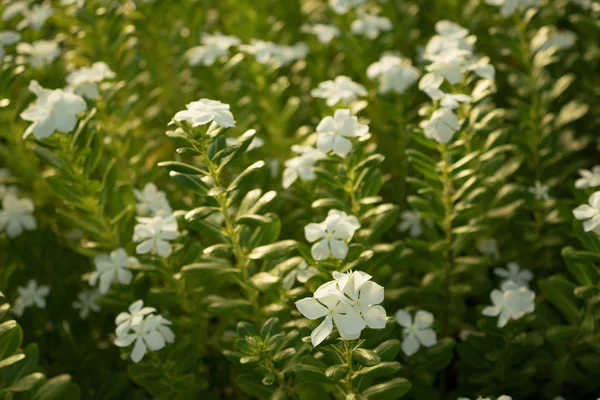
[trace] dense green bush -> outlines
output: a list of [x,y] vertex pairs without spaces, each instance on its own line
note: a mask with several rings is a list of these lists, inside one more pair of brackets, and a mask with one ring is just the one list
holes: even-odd
[[0,11],[0,399],[369,399],[540,399],[595,400],[600,394],[600,188],[599,142],[600,122],[600,3],[594,0],[243,0],[115,1],[87,0],[3,1]]

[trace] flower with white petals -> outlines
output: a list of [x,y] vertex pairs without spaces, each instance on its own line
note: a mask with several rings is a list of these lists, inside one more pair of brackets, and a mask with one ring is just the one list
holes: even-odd
[[398,230],[402,232],[408,231],[411,237],[417,237],[421,235],[423,231],[421,224],[421,215],[419,211],[413,210],[406,210],[401,213],[400,217],[401,221],[398,225]]
[[334,38],[339,37],[341,33],[338,27],[333,25],[319,24],[309,25],[305,24],[300,28],[303,32],[315,35],[320,43],[327,44],[331,42]]
[[378,37],[381,31],[390,31],[392,28],[392,23],[388,18],[362,12],[360,12],[357,19],[352,22],[351,29],[354,34],[364,36],[372,40]]
[[369,126],[359,123],[357,117],[350,114],[350,110],[346,109],[340,109],[335,111],[334,116],[328,116],[322,119],[316,129],[318,135],[317,146],[319,150],[325,153],[332,151],[341,157],[345,157],[349,153],[352,148],[352,142],[347,138],[354,138],[363,136],[367,134],[369,130]]
[[78,299],[72,303],[72,307],[77,310],[79,310],[79,316],[81,319],[85,319],[89,316],[91,312],[96,312],[100,311],[100,307],[95,303],[95,300],[102,296],[101,294],[93,290],[88,291],[83,291],[78,294]]
[[18,33],[13,31],[7,30],[5,31],[0,31],[0,59],[4,57],[5,53],[4,46],[11,45],[16,43],[21,39],[21,35]]
[[186,105],[187,109],[188,110],[180,111],[172,118],[176,121],[187,121],[194,127],[207,124],[213,121],[218,125],[222,127],[235,127],[235,119],[230,111],[230,106],[215,100],[205,99],[200,99],[200,100],[192,102]]
[[117,336],[120,336],[127,332],[131,327],[140,324],[146,315],[156,312],[156,309],[152,307],[144,307],[143,300],[137,300],[128,307],[128,312],[122,312],[118,314],[115,320],[115,324],[117,325],[116,332]]
[[428,42],[424,50],[424,58],[430,60],[435,57],[448,52],[452,53],[458,51],[462,54],[468,54],[472,52],[475,40],[475,36],[468,36],[469,33],[467,29],[453,22],[446,20],[442,20],[435,23],[435,29],[438,35],[434,35]]
[[133,240],[136,242],[141,242],[136,248],[137,254],[144,254],[148,253],[157,254],[163,257],[168,257],[171,253],[172,249],[169,241],[176,239],[179,236],[177,222],[174,216],[168,215],[166,216],[157,216],[150,218],[140,217],[136,218],[139,223],[134,227],[134,233]]
[[385,94],[391,91],[400,94],[404,93],[408,87],[414,84],[418,78],[420,74],[419,70],[412,66],[410,60],[394,55],[389,54],[381,57],[380,60],[370,65],[367,70],[367,77],[370,79],[379,79],[379,92]]
[[191,48],[186,54],[188,58],[190,65],[194,66],[202,64],[202,65],[207,66],[213,65],[216,60],[220,57],[225,57],[229,55],[229,50],[231,47],[239,45],[241,43],[240,39],[235,36],[228,35],[224,35],[220,33],[211,34],[207,33],[202,33],[201,41],[202,45]]
[[366,96],[367,94],[365,87],[353,81],[348,76],[338,76],[332,81],[321,82],[316,89],[313,89],[310,93],[313,97],[326,99],[326,104],[331,107],[342,101],[347,105],[349,104],[360,96]]
[[328,259],[331,256],[337,259],[345,259],[349,249],[347,244],[352,238],[355,232],[360,226],[356,217],[344,215],[345,213],[336,212],[330,213],[327,218],[321,223],[310,223],[305,228],[305,237],[310,242],[316,242],[311,249],[311,253],[314,259],[319,261]]
[[115,74],[105,62],[96,62],[90,67],[83,67],[70,73],[67,77],[68,89],[85,98],[92,99],[96,98],[99,94],[98,83],[106,79],[111,79],[115,77]]
[[578,189],[582,189],[595,187],[600,186],[600,165],[596,165],[590,170],[581,169],[578,171],[581,177],[575,183],[575,187]]
[[49,294],[50,290],[49,286],[43,285],[39,286],[35,280],[29,280],[26,286],[17,288],[19,295],[14,303],[13,311],[18,317],[22,316],[25,309],[34,305],[39,308],[46,308],[46,301],[45,297]]
[[422,125],[426,137],[433,139],[440,143],[448,143],[459,129],[460,125],[458,118],[452,111],[446,108],[441,108],[433,112],[429,120],[423,122]]
[[17,44],[16,49],[18,53],[26,57],[29,63],[33,68],[38,69],[48,66],[57,59],[60,54],[60,51],[58,47],[58,42],[46,40],[41,40],[31,43],[22,42]]
[[10,186],[0,183],[0,200],[1,200],[9,194],[11,194],[15,196],[17,195],[17,188],[13,186]]
[[536,200],[548,201],[549,199],[549,187],[536,180],[534,186],[529,187],[528,190],[531,193],[535,195]]
[[477,241],[477,247],[480,252],[485,255],[490,256],[497,260],[499,259],[500,255],[498,248],[497,241],[492,238],[482,238]]
[[130,257],[122,247],[113,251],[109,254],[102,254],[94,258],[94,263],[97,270],[90,274],[89,283],[91,286],[95,286],[99,283],[99,290],[101,294],[106,294],[110,288],[111,284],[116,281],[127,286],[132,282],[133,275],[129,268],[131,266],[139,263],[135,257]]
[[492,306],[488,306],[483,309],[482,314],[486,316],[498,316],[497,326],[500,328],[504,327],[510,319],[518,320],[526,314],[533,312],[535,308],[535,293],[525,286],[520,286],[516,283],[511,281],[507,281],[501,285],[501,290],[494,289],[491,293]]
[[539,0],[485,0],[486,4],[500,7],[501,13],[504,17],[508,17],[512,15],[516,10],[519,5],[523,6],[525,8],[531,7],[535,5],[539,4]]
[[131,359],[135,364],[141,361],[148,350],[153,351],[157,351],[165,347],[168,338],[173,342],[174,336],[168,327],[171,334],[167,337],[157,328],[161,327],[164,328],[170,321],[161,319],[163,317],[150,315],[135,325],[132,325],[130,331],[117,336],[114,343],[120,347],[126,347],[135,342],[133,349],[130,355]]
[[148,215],[155,216],[162,213],[170,214],[172,211],[171,207],[164,191],[159,191],[154,183],[151,182],[146,184],[143,190],[134,189],[134,194],[138,202],[136,205],[137,214],[142,215]]
[[294,145],[291,150],[299,155],[284,162],[285,168],[282,178],[283,180],[282,186],[287,189],[299,178],[303,181],[310,181],[315,179],[316,175],[313,170],[315,164],[318,160],[327,157],[323,152],[312,147]]
[[44,4],[40,5],[33,5],[31,9],[24,9],[22,12],[24,19],[19,22],[17,29],[21,30],[25,28],[30,27],[35,30],[40,30],[44,25],[46,21],[49,17],[53,15],[54,10],[51,6]]
[[589,197],[588,204],[581,205],[574,209],[573,213],[576,219],[581,220],[585,220],[583,224],[585,232],[594,231],[600,234],[600,229],[598,229],[600,226],[600,191],[597,191]]
[[345,14],[352,8],[364,4],[366,0],[329,0],[329,5],[334,12],[338,14]]
[[502,282],[502,284],[509,282],[513,282],[520,286],[527,286],[533,278],[533,274],[529,270],[525,269],[521,269],[518,263],[514,262],[509,262],[506,269],[500,268],[494,268],[494,274],[504,279]]
[[312,266],[308,266],[308,263],[303,259],[300,264],[295,268],[290,271],[282,280],[282,287],[287,290],[292,288],[296,280],[300,283],[305,283],[312,277],[318,274],[319,270]]
[[334,293],[338,298],[347,304],[351,305],[360,315],[364,320],[367,326],[372,329],[381,329],[385,328],[386,322],[386,312],[384,308],[379,305],[384,299],[384,288],[380,285],[370,280],[370,275],[352,272],[346,274],[348,277],[346,282],[343,286],[338,284],[340,291]]
[[51,90],[43,88],[35,81],[31,81],[29,85],[29,90],[37,95],[37,101],[20,114],[21,118],[32,123],[25,132],[24,137],[32,133],[37,138],[44,138],[50,136],[55,132],[67,133],[73,131],[77,122],[77,115],[86,110],[87,106],[83,98],[75,94],[64,91],[61,89]]
[[24,230],[35,230],[37,226],[33,213],[35,208],[33,203],[30,199],[22,198],[18,198],[14,193],[7,193],[2,200],[2,208],[0,211],[0,231],[4,230],[9,238],[15,238],[21,235]]
[[250,44],[240,46],[241,50],[253,55],[254,55],[256,62],[263,64],[270,64],[278,67],[286,65],[294,61],[305,58],[309,51],[308,46],[302,42],[291,46],[281,45],[275,43],[256,39],[252,39]]
[[437,344],[437,340],[436,333],[431,329],[434,319],[433,314],[423,310],[416,313],[413,321],[412,315],[403,310],[398,310],[395,316],[397,323],[404,328],[403,331],[404,339],[401,347],[403,351],[407,356],[411,356],[417,352],[421,345],[425,347],[431,347]]

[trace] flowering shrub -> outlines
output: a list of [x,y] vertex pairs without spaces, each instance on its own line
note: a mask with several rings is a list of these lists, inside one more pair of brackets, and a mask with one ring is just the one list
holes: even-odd
[[592,400],[600,396],[600,150],[599,55],[600,5],[596,0],[281,0],[173,1],[144,0],[0,0],[0,399],[286,399],[391,400],[395,399]]

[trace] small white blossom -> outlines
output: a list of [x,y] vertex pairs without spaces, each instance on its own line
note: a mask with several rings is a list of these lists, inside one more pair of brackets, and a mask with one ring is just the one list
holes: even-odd
[[78,294],[78,299],[72,303],[72,307],[77,310],[79,310],[79,315],[81,319],[85,319],[89,316],[91,312],[96,312],[100,311],[100,307],[94,302],[102,295],[96,291],[92,290],[90,291],[83,291]]
[[106,79],[111,79],[115,77],[115,74],[105,62],[96,62],[90,67],[84,67],[72,72],[67,76],[66,80],[68,84],[68,89],[73,91],[76,94],[85,98],[92,99],[96,98],[99,94],[98,83]]
[[513,262],[509,262],[506,269],[500,268],[494,268],[494,274],[504,279],[502,282],[502,284],[512,281],[513,282],[520,286],[527,286],[533,278],[533,274],[529,270],[525,269],[520,269],[519,263]]
[[372,40],[378,37],[381,31],[390,31],[392,28],[392,23],[388,18],[362,12],[361,12],[356,20],[353,21],[351,25],[351,29],[354,34],[364,36]]
[[287,189],[299,178],[303,181],[309,181],[314,180],[316,176],[313,170],[315,163],[326,156],[323,152],[312,147],[294,145],[291,150],[299,155],[284,162],[285,168],[283,172],[283,181],[282,186]]
[[516,10],[520,4],[523,8],[528,8],[539,4],[539,0],[485,0],[486,4],[500,7],[501,14],[505,17],[511,16]]
[[46,301],[45,297],[49,294],[50,290],[49,286],[43,285],[39,286],[35,280],[29,280],[28,284],[24,287],[18,287],[17,290],[19,294],[14,304],[13,311],[18,317],[22,316],[25,309],[34,305],[39,308],[46,308]]
[[598,233],[600,225],[600,191],[597,191],[589,197],[588,204],[581,205],[574,209],[573,213],[576,219],[581,220],[585,220],[583,224],[585,232],[594,231]]
[[438,35],[434,35],[428,42],[425,48],[423,56],[425,59],[430,60],[444,53],[454,53],[458,52],[465,55],[472,53],[475,40],[475,36],[468,36],[469,33],[467,29],[453,22],[446,20],[436,22],[435,29]]
[[23,19],[17,26],[17,29],[21,30],[25,28],[30,27],[35,30],[40,30],[44,25],[48,18],[54,14],[54,10],[51,6],[44,4],[40,5],[33,5],[31,9],[26,9],[22,11]]
[[292,288],[296,280],[300,283],[305,283],[312,277],[318,274],[319,270],[312,266],[308,266],[307,261],[303,260],[297,267],[293,269],[283,278],[282,283],[282,287],[287,290]]
[[337,259],[345,259],[349,249],[347,244],[352,238],[357,229],[360,228],[360,224],[355,216],[349,216],[344,213],[337,210],[331,210],[327,218],[322,223],[310,223],[305,228],[305,237],[310,242],[316,242],[311,249],[311,254],[315,260],[326,260],[331,256]]
[[132,324],[129,331],[123,332],[117,336],[114,343],[120,347],[126,347],[135,342],[133,349],[130,355],[131,359],[135,364],[141,361],[148,350],[153,351],[157,351],[165,347],[167,342],[173,342],[175,338],[173,333],[167,325],[172,323],[161,316],[150,315],[138,323]]
[[136,242],[141,242],[136,248],[137,254],[144,254],[148,253],[157,254],[163,257],[168,257],[171,253],[172,249],[169,241],[176,239],[179,236],[177,222],[174,216],[169,215],[167,216],[158,216],[150,218],[141,217],[137,217],[138,224],[134,227],[134,233],[133,240]]
[[352,8],[364,4],[366,0],[329,0],[329,5],[334,12],[338,14],[345,14]]
[[535,195],[536,200],[548,201],[549,199],[549,188],[548,186],[543,184],[539,181],[535,181],[535,185],[528,188],[529,193],[531,193]]
[[500,290],[494,289],[491,293],[492,306],[488,306],[483,309],[482,314],[488,316],[498,316],[497,326],[500,328],[504,327],[510,319],[518,320],[526,314],[533,312],[535,308],[535,293],[525,286],[520,286],[511,280],[503,283]]
[[398,225],[398,230],[402,232],[408,231],[411,237],[417,237],[421,235],[423,231],[421,224],[421,215],[418,211],[414,210],[406,210],[401,213],[400,217],[401,221]]
[[347,105],[349,104],[360,96],[366,96],[367,94],[365,87],[353,81],[348,76],[338,76],[332,81],[321,82],[316,89],[313,89],[310,94],[314,97],[326,99],[326,104],[331,107],[342,101]]
[[578,189],[582,189],[595,187],[600,186],[600,165],[596,165],[590,170],[581,169],[578,171],[581,177],[575,183],[575,187]]
[[33,212],[35,208],[33,202],[29,199],[23,198],[19,198],[12,193],[7,193],[2,200],[2,208],[0,211],[0,231],[4,230],[9,238],[15,238],[21,235],[24,230],[35,230],[37,227],[36,221],[33,215]]
[[421,345],[425,347],[431,347],[438,343],[437,342],[436,332],[431,329],[434,319],[433,315],[429,312],[421,310],[416,313],[413,321],[412,315],[403,310],[398,310],[395,316],[397,323],[404,328],[403,331],[404,339],[401,347],[403,351],[407,356],[411,356],[417,352]]
[[86,110],[87,106],[83,98],[75,94],[64,91],[61,89],[51,90],[42,88],[36,81],[31,81],[29,85],[29,90],[37,95],[37,101],[20,114],[21,118],[27,121],[33,122],[26,130],[24,136],[27,136],[32,133],[37,138],[44,138],[50,136],[55,132],[67,133],[73,131],[77,122],[77,115]]
[[315,35],[320,43],[327,44],[331,42],[335,38],[341,35],[339,28],[333,25],[318,24],[310,25],[305,24],[301,28],[302,32],[309,33]]
[[21,39],[21,35],[20,34],[13,31],[7,30],[5,31],[0,31],[0,59],[4,57],[5,53],[4,46],[11,45],[16,43]]
[[0,200],[1,200],[9,194],[15,195],[16,197],[17,193],[17,188],[13,186],[10,186],[0,183]]
[[240,46],[241,50],[253,55],[254,55],[256,62],[263,64],[270,64],[278,67],[283,66],[295,61],[305,58],[309,51],[308,46],[303,43],[299,43],[289,46],[283,45],[279,45],[275,43],[256,39],[252,39],[250,44]]
[[413,85],[419,77],[420,73],[419,70],[412,66],[410,60],[402,58],[398,56],[389,54],[381,57],[380,60],[370,65],[367,70],[367,75],[369,79],[379,79],[379,92],[385,94],[391,91],[400,94],[404,93],[409,86]]
[[230,111],[230,106],[215,100],[205,99],[200,99],[200,100],[192,102],[186,105],[187,109],[188,110],[180,111],[172,118],[177,121],[187,121],[194,127],[207,124],[213,121],[218,125],[222,127],[234,127],[235,125],[234,117]]
[[451,110],[445,108],[441,108],[433,112],[429,120],[423,122],[422,124],[425,136],[431,139],[433,139],[440,143],[448,143],[452,138],[455,132],[459,131],[460,125],[458,118]]
[[171,214],[172,210],[165,193],[156,189],[156,185],[151,182],[146,184],[143,190],[134,189],[134,194],[138,202],[136,205],[137,214],[142,215],[148,215],[155,216],[162,213]]
[[132,282],[133,275],[129,268],[131,266],[139,263],[136,258],[128,256],[127,252],[122,247],[113,251],[109,254],[102,254],[94,258],[94,263],[97,271],[92,272],[89,278],[89,284],[94,287],[99,283],[99,290],[101,294],[106,294],[113,282],[117,281],[122,284],[128,285]]
[[128,331],[131,327],[139,324],[143,320],[146,315],[156,312],[156,309],[152,307],[144,307],[143,300],[137,300],[128,307],[128,312],[122,312],[118,314],[115,320],[115,324],[117,325],[116,332],[117,336],[121,336]]
[[350,114],[350,110],[346,109],[340,109],[335,111],[334,116],[328,116],[322,119],[316,129],[318,135],[317,145],[318,149],[324,153],[332,151],[340,157],[344,157],[349,153],[352,148],[352,142],[347,138],[355,138],[363,136],[367,134],[369,130],[369,126],[359,123],[357,117]]
[[477,241],[477,245],[479,252],[485,255],[490,256],[497,260],[501,257],[498,248],[497,241],[492,238],[482,238]]
[[29,63],[33,68],[38,69],[48,66],[57,59],[60,54],[57,42],[48,40],[42,40],[31,43],[22,42],[17,44],[16,49],[18,53],[26,57]]
[[202,65],[207,66],[213,65],[216,60],[220,57],[224,57],[229,55],[229,50],[231,47],[239,45],[241,43],[240,39],[235,36],[228,35],[224,35],[220,33],[211,34],[207,33],[202,33],[201,41],[202,45],[191,48],[186,54],[189,60],[190,65],[194,66],[202,64]]

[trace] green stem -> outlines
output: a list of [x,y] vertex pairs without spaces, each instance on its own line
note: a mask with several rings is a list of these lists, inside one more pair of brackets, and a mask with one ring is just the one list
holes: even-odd
[[446,243],[447,241],[447,249],[445,252],[445,258],[446,260],[444,272],[444,304],[446,308],[442,321],[442,335],[448,335],[450,331],[450,319],[452,302],[450,288],[452,284],[452,275],[454,267],[454,256],[452,246],[453,234],[452,236],[453,219],[454,215],[453,210],[453,191],[452,180],[450,176],[450,156],[448,146],[445,144],[441,146],[441,171],[443,187],[442,199],[443,197],[444,215],[443,227]]
[[352,341],[348,341],[344,340],[344,348],[345,360],[348,367],[348,372],[344,381],[345,381],[347,392],[347,394],[354,394],[354,389],[352,383],[352,376],[354,372],[353,367],[352,355],[353,351]]

